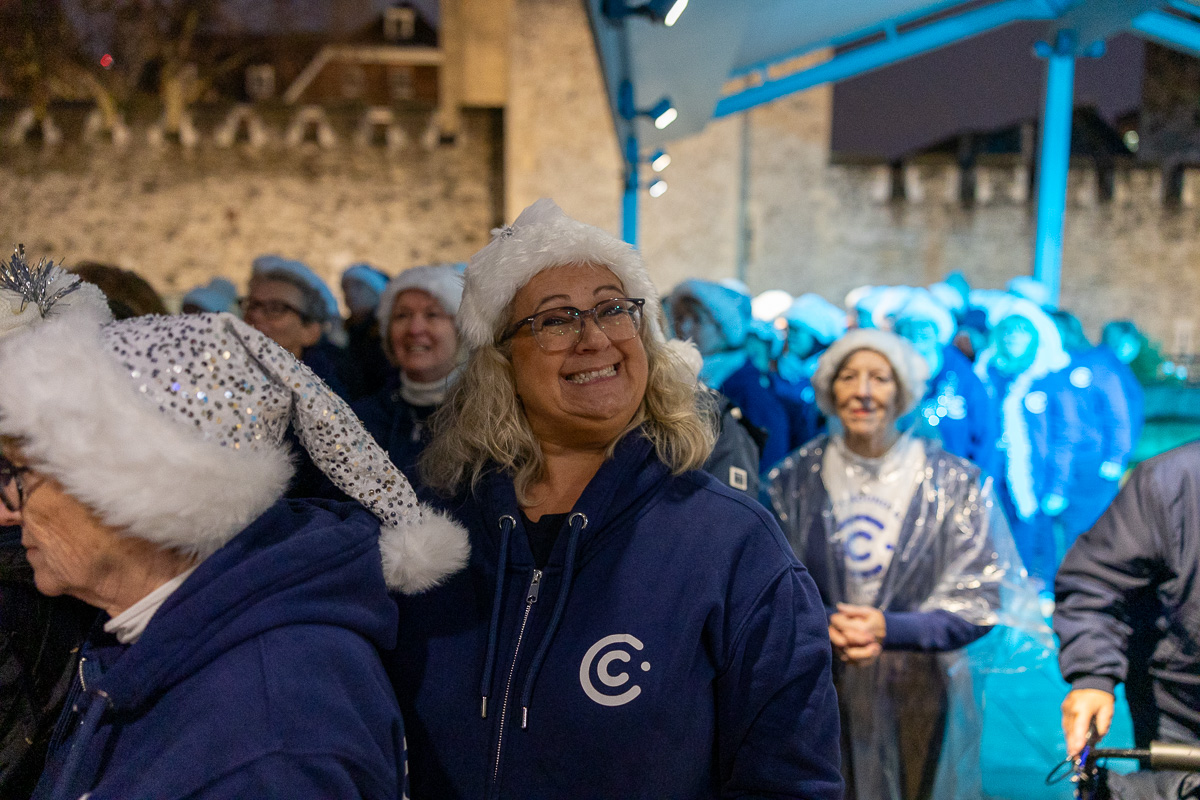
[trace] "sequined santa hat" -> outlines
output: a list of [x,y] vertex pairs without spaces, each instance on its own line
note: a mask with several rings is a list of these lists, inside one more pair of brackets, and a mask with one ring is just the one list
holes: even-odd
[[391,588],[413,594],[429,588],[464,565],[469,551],[465,533],[458,525],[419,504],[410,485],[343,402],[305,366],[268,338],[229,313],[142,317],[114,322],[99,328],[68,313],[0,341],[0,434],[19,439],[24,454],[109,525],[167,548],[204,558],[224,545],[281,497],[294,470],[282,436],[290,423],[316,465],[340,488],[380,519],[384,577]]

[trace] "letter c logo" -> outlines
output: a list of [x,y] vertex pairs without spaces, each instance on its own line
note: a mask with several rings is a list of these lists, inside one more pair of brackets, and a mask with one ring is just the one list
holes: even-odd
[[[623,671],[615,674],[609,670],[614,661],[631,662],[631,654],[624,649],[616,648],[600,656],[601,652],[611,645],[626,644],[636,651],[641,651],[645,645],[635,637],[628,634],[613,634],[600,639],[586,653],[581,663],[579,675],[581,685],[588,698],[601,705],[612,707],[627,704],[640,695],[641,687],[634,685],[625,691],[615,695],[605,694],[595,686],[592,680],[593,665],[600,682],[605,686],[614,689],[629,683],[630,673]],[[643,661],[640,665],[642,672],[648,672],[651,666],[649,662]]]

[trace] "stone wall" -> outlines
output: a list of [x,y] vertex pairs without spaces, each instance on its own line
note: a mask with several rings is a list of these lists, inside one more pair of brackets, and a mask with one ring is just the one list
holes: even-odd
[[[32,253],[111,261],[141,271],[165,294],[176,294],[217,274],[243,280],[254,255],[270,251],[305,259],[329,279],[351,260],[365,259],[392,271],[427,261],[465,259],[487,241],[489,229],[541,196],[553,196],[568,213],[619,234],[623,170],[583,3],[574,0],[513,0],[508,106],[501,112],[467,111],[465,132],[454,145],[438,145],[426,113],[397,117],[392,147],[360,143],[362,112],[330,112],[331,142],[286,145],[288,120],[260,108],[261,130],[243,126],[219,141],[231,109],[197,110],[194,148],[147,145],[148,132],[132,123],[127,146],[85,142],[87,123],[64,114],[57,121],[63,142],[47,150],[0,141],[0,242],[26,241]],[[1031,269],[1034,222],[1027,172],[1020,165],[984,164],[976,174],[974,204],[960,202],[957,166],[935,162],[910,163],[901,173],[907,199],[893,202],[887,167],[833,164],[830,157],[831,91],[825,86],[710,125],[702,133],[672,144],[665,196],[641,199],[641,246],[654,279],[664,291],[686,277],[743,277],[752,290],[814,291],[838,301],[853,286],[871,283],[925,284],[957,268],[976,286],[994,288]],[[1172,349],[1181,348],[1200,323],[1200,172],[1186,171],[1177,203],[1163,203],[1163,179],[1157,170],[1131,167],[1117,173],[1112,201],[1100,201],[1094,170],[1082,165],[1071,171],[1061,301],[1078,313],[1093,336],[1107,319],[1129,317]],[[0,132],[12,132],[19,110],[0,108]]]
[[[169,299],[218,274],[242,284],[256,255],[272,252],[306,261],[332,284],[348,263],[366,260],[392,273],[419,263],[465,260],[483,244],[501,216],[500,112],[476,111],[465,114],[463,134],[452,144],[440,144],[430,133],[430,113],[400,114],[362,140],[362,111],[325,113],[330,139],[287,144],[291,114],[255,114],[254,136],[246,123],[223,147],[221,134],[231,109],[198,109],[195,118],[195,146],[150,142],[154,131],[132,124],[124,147],[86,139],[78,110],[59,109],[55,119],[63,140],[53,147],[0,143],[0,243],[25,242],[32,256],[105,261],[138,271]],[[0,112],[0,130],[12,131],[17,111]]]

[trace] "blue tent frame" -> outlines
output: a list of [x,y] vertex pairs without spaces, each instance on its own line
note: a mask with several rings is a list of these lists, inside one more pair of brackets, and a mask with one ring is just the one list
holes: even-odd
[[[691,0],[675,28],[666,28],[642,17],[608,15],[605,8],[615,3],[638,7],[643,0],[586,0],[618,135],[624,149],[626,175],[622,214],[624,239],[637,246],[642,153],[701,130],[711,120],[743,112],[809,88],[850,78],[1019,21],[1046,21],[1047,38],[1036,50],[1047,62],[1042,134],[1038,156],[1037,221],[1033,252],[1033,275],[1046,286],[1055,305],[1059,299],[1076,58],[1101,55],[1106,39],[1125,31],[1200,58],[1200,0],[856,0],[852,3],[834,3],[827,0]],[[678,109],[678,121],[661,131],[651,125],[649,107],[669,100]],[[789,72],[786,65],[791,59],[828,47],[838,48],[836,54],[816,65]],[[723,87],[739,80],[743,86],[726,94]]]

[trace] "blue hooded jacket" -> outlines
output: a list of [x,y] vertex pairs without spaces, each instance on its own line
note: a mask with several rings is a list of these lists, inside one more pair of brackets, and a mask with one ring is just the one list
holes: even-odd
[[584,491],[560,533],[544,570],[536,570],[511,478],[495,471],[485,476],[472,494],[455,500],[453,511],[471,533],[472,553],[469,567],[426,595],[400,598],[400,641],[389,665],[408,725],[412,798],[704,798],[756,796],[818,800],[840,798],[839,725],[825,613],[815,586],[764,508],[699,471],[673,476],[637,431],[621,441]]
[[136,644],[122,645],[98,627],[89,638],[35,798],[109,800],[196,798],[399,798],[403,789],[403,725],[377,651],[394,644],[395,610],[384,585],[378,543],[378,521],[358,505],[279,501],[224,547],[204,561],[160,607]]

